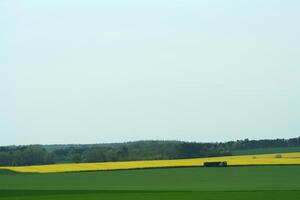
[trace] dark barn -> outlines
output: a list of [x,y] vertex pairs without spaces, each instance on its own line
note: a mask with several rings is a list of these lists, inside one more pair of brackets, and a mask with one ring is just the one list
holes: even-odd
[[204,162],[204,167],[227,167],[228,166],[226,161],[221,161],[223,162]]

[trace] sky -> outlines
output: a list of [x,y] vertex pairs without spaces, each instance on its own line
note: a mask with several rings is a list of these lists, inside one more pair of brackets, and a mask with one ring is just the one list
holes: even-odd
[[77,1],[73,0],[1,0],[0,8],[0,145],[84,143],[103,143],[142,140],[178,140],[204,142],[218,142],[238,139],[287,138],[300,136],[300,0],[275,0],[269,1],[249,0],[94,0]]

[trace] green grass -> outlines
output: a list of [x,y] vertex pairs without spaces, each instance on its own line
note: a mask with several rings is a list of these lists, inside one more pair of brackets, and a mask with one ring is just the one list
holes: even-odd
[[269,200],[267,199],[278,200],[286,199],[293,200],[298,200],[300,196],[300,191],[267,191],[247,192],[239,191],[231,192],[233,191],[223,192],[162,192],[148,191],[150,192],[133,191],[129,192],[119,191],[79,191],[81,192],[60,191],[57,193],[42,191],[44,193],[40,195],[40,192],[36,193],[36,191],[29,191],[31,192],[26,194],[18,192],[12,191],[10,192],[14,194],[7,195],[4,191],[5,196],[0,197],[1,199],[12,200],[66,200],[70,199],[75,200],[137,200],[197,200],[251,200]]
[[233,155],[251,155],[262,154],[279,153],[287,153],[296,152],[300,152],[300,147],[280,147],[276,148],[259,148],[253,149],[241,150],[237,150],[232,152]]
[[7,174],[15,174],[18,173],[10,170],[3,169],[0,169],[0,175]]
[[221,199],[246,200],[254,199],[258,200],[263,199],[300,199],[300,166],[259,166],[255,167],[239,167],[217,168],[185,168],[163,169],[132,170],[96,172],[64,173],[42,174],[30,174],[0,173],[0,200],[33,200],[37,199],[46,200],[58,200],[62,199],[83,200],[120,200],[139,199],[143,200],[194,199],[216,200]]

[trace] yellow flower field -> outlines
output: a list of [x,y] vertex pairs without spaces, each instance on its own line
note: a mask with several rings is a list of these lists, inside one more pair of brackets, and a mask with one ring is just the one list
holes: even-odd
[[113,162],[89,163],[58,164],[27,166],[0,167],[0,169],[6,169],[18,172],[28,173],[32,172],[39,173],[68,172],[85,171],[110,170],[131,169],[153,168],[168,167],[180,167],[199,166],[203,166],[203,163],[209,161],[227,161],[228,165],[232,166],[237,165],[237,166],[248,165],[285,165],[300,164],[300,152],[295,153],[281,153],[281,158],[276,158],[276,154],[251,155],[241,156],[214,157],[210,158],[183,159],[171,160],[161,160],[139,161]]

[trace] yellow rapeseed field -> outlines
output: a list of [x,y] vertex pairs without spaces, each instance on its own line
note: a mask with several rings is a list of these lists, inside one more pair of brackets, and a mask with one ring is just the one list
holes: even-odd
[[188,159],[166,160],[135,161],[117,162],[86,163],[62,164],[39,165],[33,166],[24,166],[4,167],[0,167],[0,169],[6,169],[18,172],[28,173],[32,172],[39,173],[68,172],[85,171],[110,170],[131,169],[153,168],[170,167],[176,167],[203,166],[203,163],[209,161],[227,161],[228,165],[235,165],[239,166],[246,165],[283,165],[300,164],[300,152],[296,153],[281,153],[281,158],[278,158],[277,154],[250,155],[242,156],[232,156],[220,157],[204,158]]

